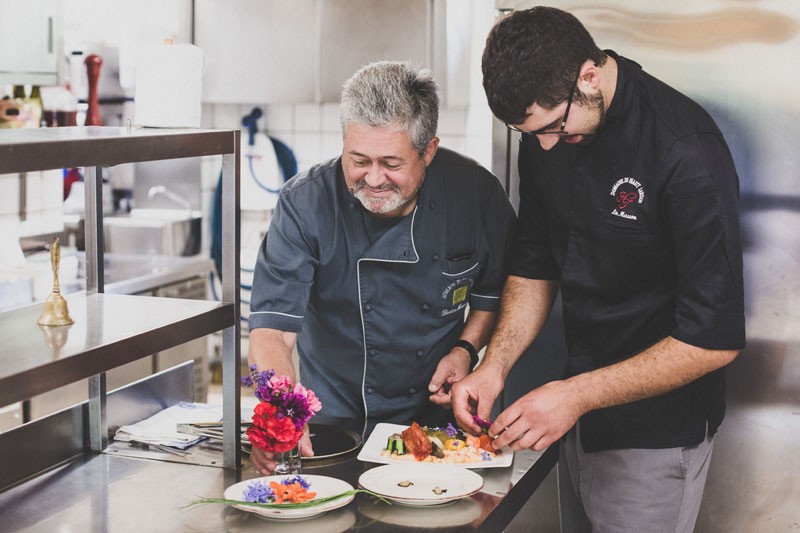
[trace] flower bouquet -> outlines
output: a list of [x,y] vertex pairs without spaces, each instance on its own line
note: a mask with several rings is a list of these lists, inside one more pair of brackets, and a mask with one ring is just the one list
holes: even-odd
[[255,396],[260,400],[254,409],[253,424],[246,432],[252,446],[256,447],[275,454],[276,467],[275,471],[276,475],[299,473],[300,464],[297,444],[304,433],[303,428],[313,415],[321,409],[321,403],[314,393],[300,384],[296,384],[287,376],[277,376],[274,370],[258,371],[253,364],[250,368],[250,375],[243,378],[243,386],[254,388]]

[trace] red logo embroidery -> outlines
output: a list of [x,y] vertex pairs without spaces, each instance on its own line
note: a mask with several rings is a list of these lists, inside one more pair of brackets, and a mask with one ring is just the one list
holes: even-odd
[[628,192],[624,191],[619,191],[616,196],[616,201],[618,206],[620,210],[624,209],[638,198],[638,193],[635,191]]

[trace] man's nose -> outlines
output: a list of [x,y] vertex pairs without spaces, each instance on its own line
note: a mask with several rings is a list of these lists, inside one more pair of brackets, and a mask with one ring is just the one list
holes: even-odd
[[537,138],[543,150],[547,151],[551,149],[559,142],[560,138],[558,135],[537,135]]
[[376,164],[375,165],[371,165],[365,177],[365,181],[368,186],[373,188],[382,185],[385,181],[380,165]]

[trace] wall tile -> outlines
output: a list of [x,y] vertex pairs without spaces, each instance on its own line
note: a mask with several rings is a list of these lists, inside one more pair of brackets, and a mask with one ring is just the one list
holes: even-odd
[[54,170],[42,171],[42,210],[52,210],[61,211],[63,202],[63,171],[60,169]]
[[233,104],[217,104],[214,108],[214,118],[213,120],[214,128],[219,129],[232,129],[239,128],[241,118],[239,115],[239,110],[237,105]]
[[341,133],[337,132],[335,133],[324,133],[322,136],[321,161],[340,156],[342,151],[342,138]]
[[265,128],[271,134],[274,132],[279,132],[294,131],[294,106],[290,104],[272,104],[264,106],[265,116]]
[[29,213],[41,211],[43,206],[42,198],[43,194],[42,177],[42,173],[38,171],[34,172],[28,172],[25,177],[26,183],[26,211]]
[[295,136],[294,144],[290,146],[294,152],[298,163],[298,170],[302,171],[317,163],[321,158],[321,136],[317,133],[296,133]]
[[0,215],[14,214],[15,219],[19,211],[19,183],[20,181],[19,174],[4,174],[0,176]]
[[322,133],[335,133],[340,134],[341,131],[339,105],[338,103],[326,103],[322,105]]
[[299,132],[320,132],[322,123],[322,110],[320,105],[314,104],[296,104],[294,107],[294,117],[295,130]]
[[441,136],[446,135],[464,135],[466,131],[466,121],[467,113],[465,109],[459,108],[444,108],[440,110],[438,130],[438,134]]

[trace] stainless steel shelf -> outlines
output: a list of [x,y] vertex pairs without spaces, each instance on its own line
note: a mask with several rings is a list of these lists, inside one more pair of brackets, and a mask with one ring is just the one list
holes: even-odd
[[134,128],[89,126],[76,127],[0,130],[0,174],[73,167],[108,166],[126,163],[233,153],[235,149],[234,132],[219,130]]
[[[104,450],[107,436],[105,371],[150,354],[217,331],[222,331],[224,448],[223,467],[237,469],[240,462],[239,438],[240,420],[239,393],[240,362],[239,185],[240,130],[129,128],[91,126],[85,127],[0,130],[0,174],[26,172],[71,167],[83,167],[85,176],[86,294],[69,296],[70,311],[76,323],[68,328],[38,328],[36,321],[41,311],[38,305],[0,314],[0,333],[4,337],[0,349],[0,407],[84,378],[89,378],[88,437],[85,447],[95,452]],[[222,155],[222,303],[104,294],[103,212],[99,200],[102,194],[101,168],[124,163],[203,156]]]
[[3,333],[3,342],[0,348],[0,405],[6,405],[100,373],[146,356],[233,325],[235,319],[233,305],[210,301],[174,299],[97,293],[92,295],[76,294],[67,296],[71,315],[76,322],[70,326],[40,327],[36,323],[44,304],[37,304],[0,314],[0,329]]

